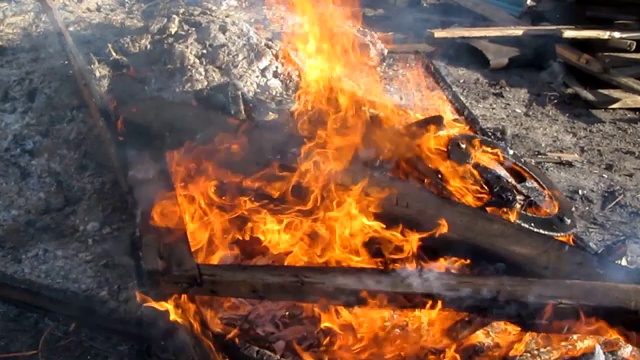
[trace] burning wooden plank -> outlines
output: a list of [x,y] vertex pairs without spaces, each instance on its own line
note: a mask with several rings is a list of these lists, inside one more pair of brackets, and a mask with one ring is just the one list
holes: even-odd
[[[349,306],[365,305],[377,295],[386,295],[388,306],[405,307],[425,307],[425,299],[444,301],[444,305],[459,311],[478,313],[495,321],[509,321],[530,330],[550,333],[571,331],[555,326],[553,321],[566,320],[579,321],[582,311],[588,316],[597,316],[612,325],[633,332],[640,331],[639,305],[637,299],[640,295],[640,285],[574,280],[540,279],[492,276],[480,276],[409,269],[386,270],[367,268],[307,267],[298,266],[199,265],[202,283],[198,285],[185,285],[167,289],[173,292],[195,295],[313,303],[327,302],[331,304]],[[554,307],[553,316],[544,317],[548,304]],[[183,278],[177,275],[167,279],[178,285]]]
[[402,220],[407,225],[421,231],[427,231],[434,228],[438,219],[445,219],[448,229],[444,237],[448,240],[469,244],[488,251],[499,256],[508,262],[519,265],[529,275],[543,278],[574,279],[600,281],[612,281],[624,283],[640,283],[640,272],[599,258],[548,236],[534,232],[485,212],[442,198],[422,188],[416,184],[382,175],[373,175],[369,177],[368,185],[374,188],[396,189],[395,193],[384,200],[380,215]]

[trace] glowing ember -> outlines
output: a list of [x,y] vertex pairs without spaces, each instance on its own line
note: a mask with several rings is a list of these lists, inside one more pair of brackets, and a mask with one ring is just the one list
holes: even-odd
[[[389,160],[414,156],[442,174],[444,183],[455,200],[476,207],[485,204],[491,196],[481,177],[471,165],[454,163],[447,158],[447,145],[453,136],[472,132],[465,124],[455,120],[455,113],[443,94],[429,89],[419,64],[405,71],[406,78],[396,80],[419,101],[412,111],[402,108],[385,92],[385,85],[369,52],[362,51],[356,30],[361,23],[352,10],[358,6],[352,1],[274,0],[273,6],[285,7],[294,21],[283,43],[292,67],[300,70],[300,87],[296,97],[295,118],[298,131],[305,139],[295,171],[285,173],[275,166],[249,177],[226,171],[217,160],[228,159],[242,160],[243,138],[226,135],[208,146],[189,146],[167,154],[176,192],[158,200],[153,211],[153,221],[156,226],[178,228],[185,226],[195,258],[200,263],[228,263],[382,267],[430,267],[439,271],[462,271],[468,260],[448,258],[427,265],[418,260],[417,251],[420,238],[446,233],[447,225],[444,221],[430,235],[399,228],[389,228],[373,218],[381,202],[392,190],[370,191],[364,182],[348,188],[334,183],[335,176],[372,142],[377,154]],[[255,331],[271,340],[275,351],[281,353],[291,350],[306,359],[456,359],[471,346],[480,347],[482,356],[519,355],[531,347],[550,347],[554,358],[577,355],[594,349],[595,344],[604,339],[620,339],[618,335],[604,324],[588,320],[571,325],[595,336],[538,335],[527,333],[508,323],[493,323],[460,342],[451,340],[444,330],[467,315],[445,309],[437,302],[421,310],[398,310],[385,307],[385,299],[371,299],[371,306],[349,309],[343,307],[279,304],[233,299],[206,299],[198,300],[211,328],[242,337],[245,330],[236,328],[240,319],[254,325]],[[198,331],[200,325],[193,310],[195,306],[184,297],[174,297],[170,302],[145,304],[170,312],[171,318]],[[428,127],[414,144],[389,134],[424,116],[444,115],[442,128]],[[502,158],[499,152],[474,144],[471,150],[474,162],[490,166]],[[285,326],[282,319],[292,312],[292,305],[298,310],[299,318],[316,320]],[[370,132],[372,114],[376,114],[381,131]],[[511,219],[515,213],[499,213]]]

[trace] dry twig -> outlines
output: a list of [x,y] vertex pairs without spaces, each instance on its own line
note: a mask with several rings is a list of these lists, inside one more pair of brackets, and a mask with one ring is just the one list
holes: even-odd
[[43,360],[42,352],[43,348],[44,340],[55,326],[56,324],[52,325],[44,332],[39,341],[38,349],[29,351],[9,353],[5,354],[0,354],[0,359],[7,359],[23,357],[35,355],[37,354],[40,360]]
[[41,338],[39,342],[38,349],[37,351],[39,359],[42,360],[44,359],[43,354],[44,342],[49,333],[50,333],[55,326],[55,324],[53,324],[45,331]]
[[621,200],[624,196],[624,194],[621,194],[608,205],[603,209],[603,211],[607,211],[609,210]]
[[33,351],[18,352],[14,353],[0,354],[0,359],[6,359],[23,357],[38,354],[38,350],[31,350]]

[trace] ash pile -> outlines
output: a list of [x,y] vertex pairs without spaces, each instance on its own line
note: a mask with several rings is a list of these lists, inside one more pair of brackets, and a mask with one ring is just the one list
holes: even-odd
[[[140,305],[136,299],[135,263],[131,257],[130,242],[136,231],[136,222],[102,146],[98,130],[91,122],[58,34],[52,28],[46,14],[37,2],[12,1],[0,4],[1,41],[0,46],[0,160],[3,170],[0,180],[0,257],[3,263],[2,299],[20,306],[0,304],[1,355],[62,358],[95,357],[123,359],[154,355],[146,352],[146,345],[135,333],[142,333]],[[291,99],[296,76],[282,76],[276,59],[277,45],[253,28],[246,16],[228,2],[219,6],[190,7],[173,2],[149,4],[141,2],[87,1],[81,3],[60,1],[55,3],[81,52],[94,71],[96,82],[104,90],[115,95],[113,100],[122,106],[148,98],[158,98],[191,104],[193,94],[200,89],[202,101],[240,117],[228,99],[229,90],[205,91],[210,87],[232,83],[233,93],[260,104],[256,109],[266,109],[263,115],[256,111],[251,113],[268,119]],[[112,83],[113,73],[138,70],[153,72],[149,84],[126,80],[119,84]],[[64,315],[46,317],[39,312],[28,314],[21,308],[26,303],[27,312],[40,308]],[[35,290],[29,297],[23,298],[22,288]],[[122,323],[134,333],[122,332]],[[178,112],[172,121],[180,121]]]
[[232,12],[204,4],[198,7],[182,6],[171,3],[156,3],[142,11],[144,24],[137,34],[117,40],[110,48],[111,56],[106,62],[97,60],[94,67],[97,77],[105,92],[112,95],[118,106],[125,106],[145,98],[160,97],[170,101],[191,103],[195,101],[201,105],[220,109],[244,120],[242,101],[267,103],[277,108],[291,102],[296,84],[295,77],[287,75],[278,60],[279,55],[276,41],[258,32],[238,11]]

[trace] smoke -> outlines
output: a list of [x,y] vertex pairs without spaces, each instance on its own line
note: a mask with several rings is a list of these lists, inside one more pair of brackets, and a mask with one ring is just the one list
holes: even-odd
[[161,179],[161,174],[166,171],[160,164],[165,162],[154,160],[149,152],[138,150],[129,149],[126,153],[126,157],[128,164],[128,170],[127,179],[132,188],[133,193],[140,209],[145,210],[151,209],[156,200],[157,195],[166,188]]

